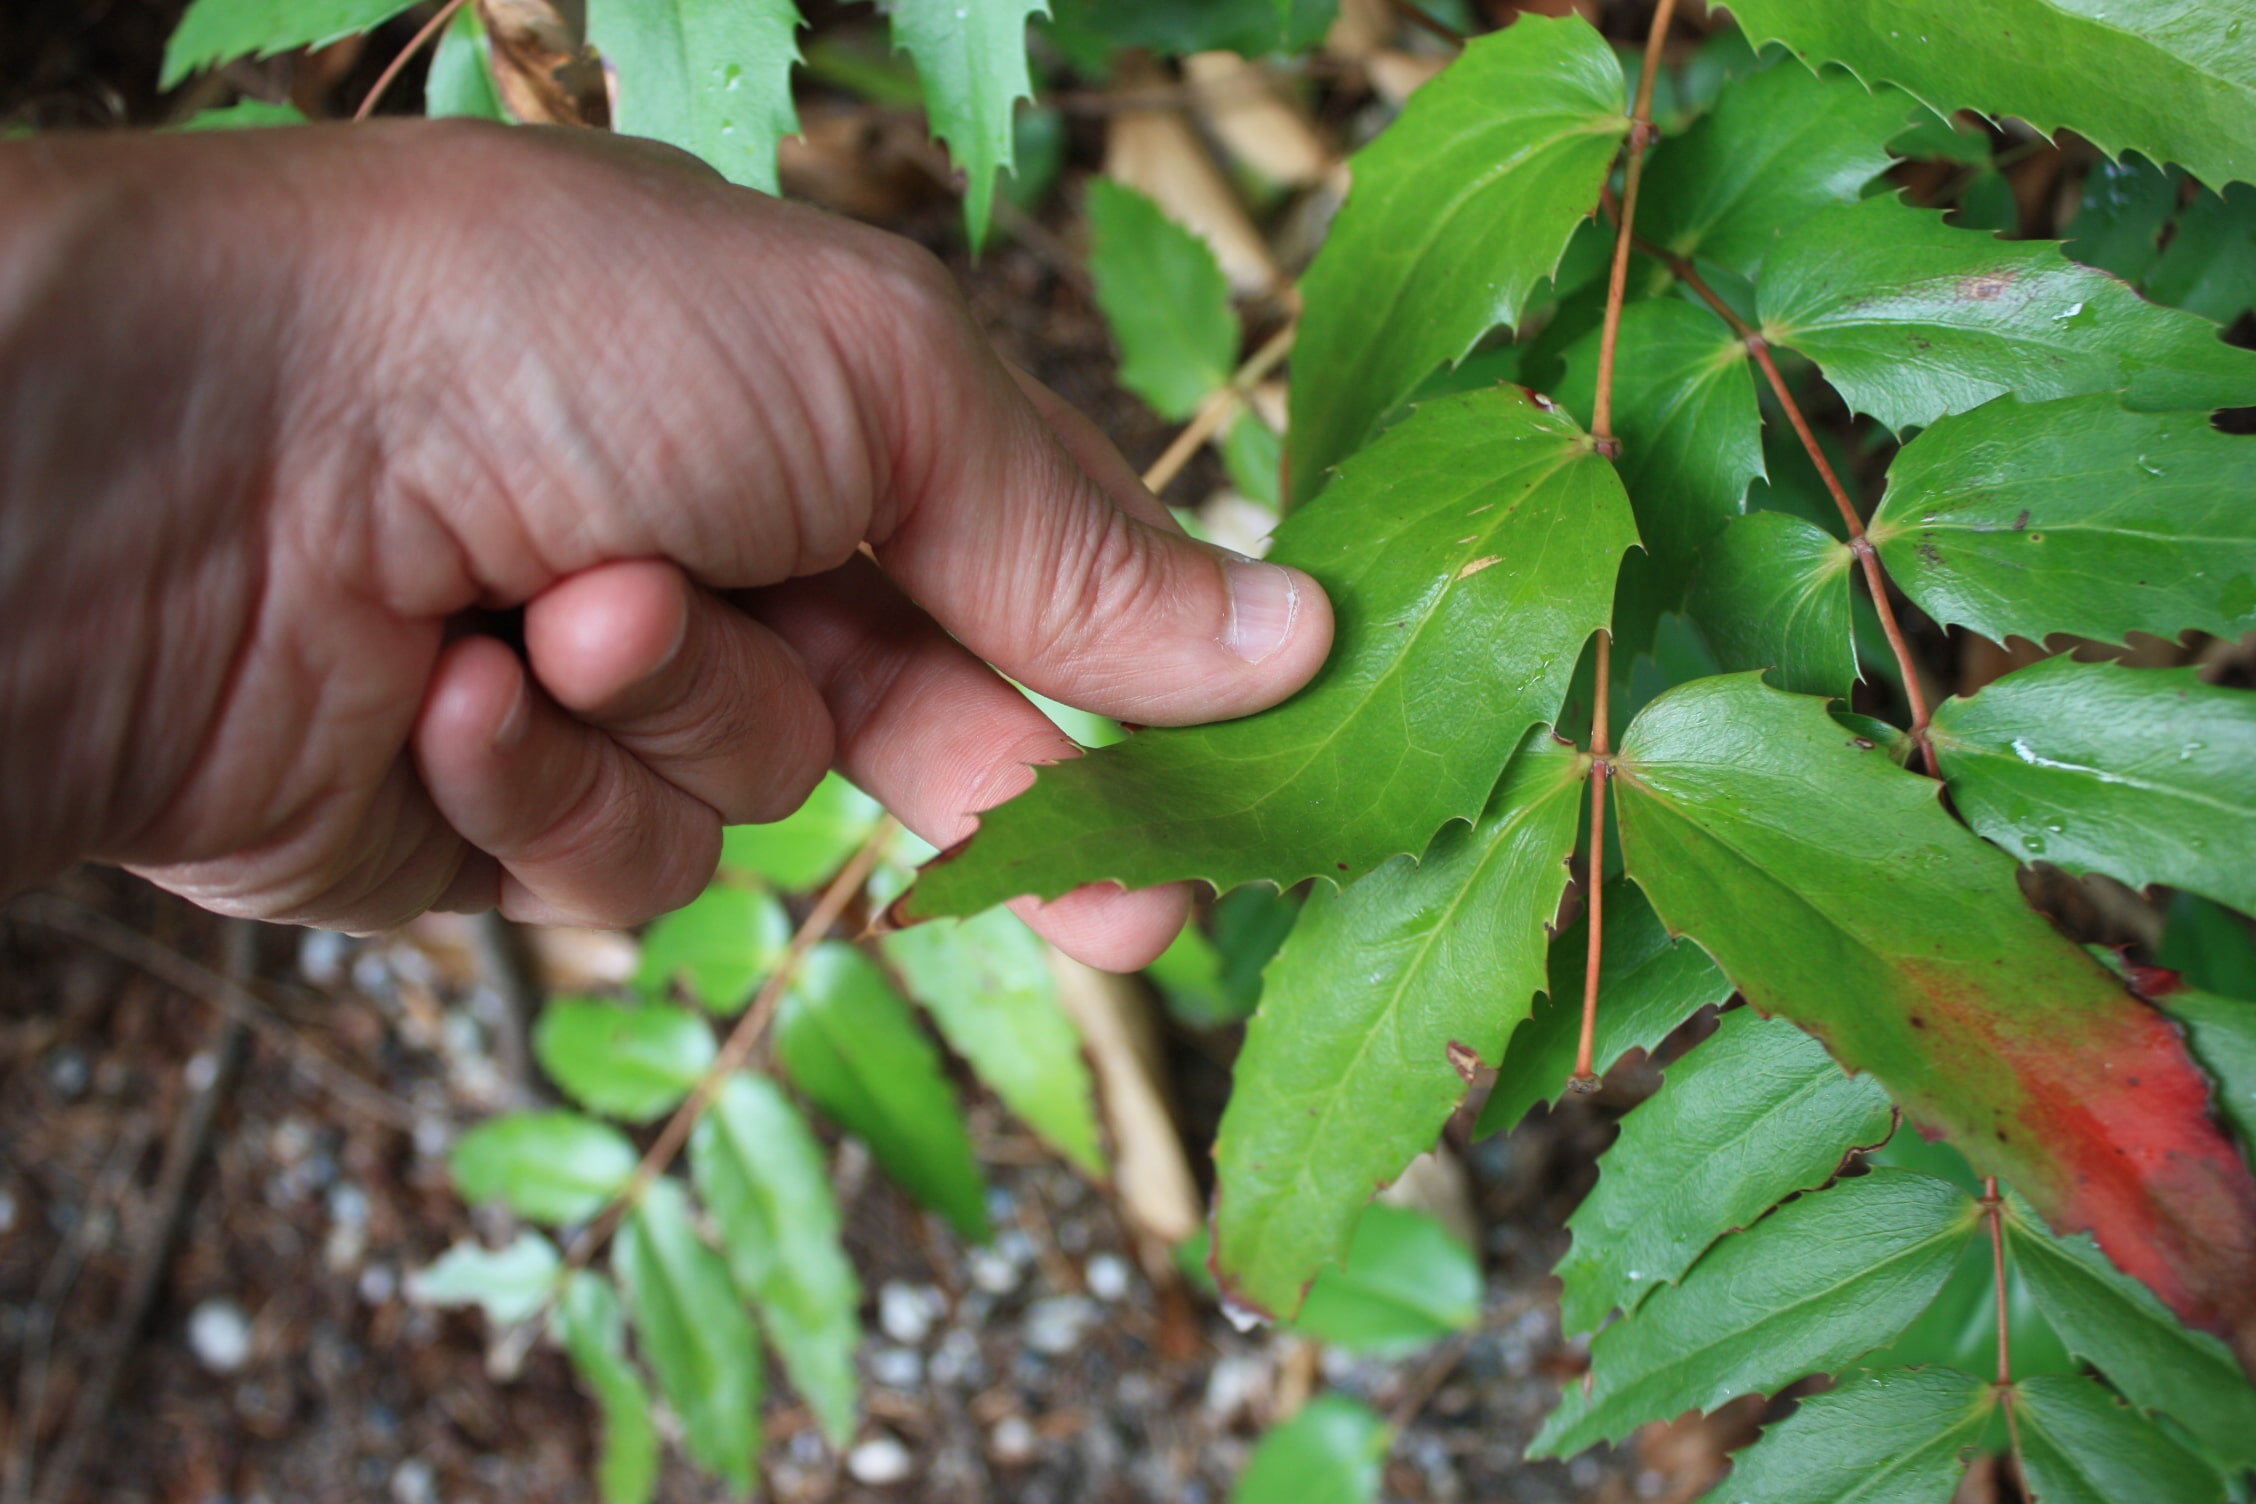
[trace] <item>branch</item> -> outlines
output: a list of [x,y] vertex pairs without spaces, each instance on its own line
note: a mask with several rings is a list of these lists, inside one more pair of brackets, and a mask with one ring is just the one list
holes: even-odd
[[445,27],[464,6],[468,0],[449,0],[410,40],[383,70],[352,117],[356,123],[367,120],[410,60]]
[[1987,1177],[1981,1201],[1989,1225],[1993,1250],[1994,1289],[1997,1312],[1998,1352],[1995,1383],[2001,1404],[2005,1412],[2016,1471],[2024,1480],[2026,1476],[2014,1403],[2015,1396],[2012,1384],[2007,1268],[2002,1227],[2002,1199],[1996,1177]]

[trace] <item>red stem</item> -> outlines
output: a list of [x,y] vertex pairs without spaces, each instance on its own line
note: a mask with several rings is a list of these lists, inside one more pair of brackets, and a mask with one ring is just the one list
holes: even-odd
[[356,123],[368,119],[405,66],[462,8],[469,0],[448,0],[384,69],[352,117]]
[[1993,1251],[1994,1286],[1997,1315],[1998,1352],[1995,1383],[2006,1415],[2012,1451],[2017,1470],[2021,1468],[2021,1445],[2014,1405],[2015,1393],[2012,1386],[2007,1270],[2002,1224],[2002,1201],[1996,1177],[1987,1177],[1981,1201],[1989,1224]]

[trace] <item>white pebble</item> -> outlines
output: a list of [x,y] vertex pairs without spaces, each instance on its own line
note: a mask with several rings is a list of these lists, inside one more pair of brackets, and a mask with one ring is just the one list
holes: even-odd
[[992,1295],[1006,1295],[1018,1287],[1021,1277],[1018,1267],[1009,1259],[998,1252],[985,1248],[973,1248],[967,1257],[968,1270],[971,1282],[977,1289]]
[[921,1354],[911,1347],[886,1347],[873,1352],[870,1361],[871,1376],[880,1384],[897,1389],[908,1390],[918,1386],[923,1377],[924,1363]]
[[398,1464],[390,1477],[389,1492],[394,1504],[436,1504],[437,1498],[435,1472],[429,1463],[412,1457]]
[[925,1293],[931,1287],[916,1287],[901,1281],[888,1281],[879,1289],[879,1328],[895,1343],[906,1346],[919,1346],[930,1334],[936,1314]]
[[251,1354],[252,1331],[249,1319],[237,1304],[223,1297],[202,1301],[191,1314],[188,1325],[189,1342],[198,1361],[207,1371],[217,1374],[234,1373],[244,1366]]
[[1039,1299],[1028,1308],[1024,1324],[1026,1346],[1046,1356],[1061,1356],[1073,1350],[1098,1318],[1098,1310],[1093,1302],[1078,1294]]
[[1130,1284],[1130,1269],[1125,1260],[1115,1253],[1105,1252],[1094,1255],[1088,1262],[1084,1275],[1090,1292],[1100,1300],[1110,1302],[1122,1299],[1128,1292]]
[[883,1486],[904,1481],[912,1470],[913,1460],[906,1447],[890,1435],[881,1435],[851,1449],[847,1457],[847,1469],[856,1481],[871,1486]]
[[1018,1465],[1034,1457],[1038,1442],[1038,1436],[1033,1426],[1023,1417],[1014,1415],[1005,1417],[994,1426],[990,1440],[991,1451],[997,1461],[1005,1465]]

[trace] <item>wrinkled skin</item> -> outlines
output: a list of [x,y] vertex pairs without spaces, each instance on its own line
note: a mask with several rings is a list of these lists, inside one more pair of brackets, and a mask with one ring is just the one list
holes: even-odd
[[[0,896],[86,857],[124,864],[214,910],[366,930],[439,906],[555,923],[630,924],[689,900],[714,870],[722,823],[781,818],[834,762],[932,842],[949,844],[1071,746],[981,659],[1055,698],[1143,724],[1239,716],[1283,698],[1316,671],[1330,642],[1330,608],[1311,579],[1187,541],[1094,429],[992,355],[935,260],[899,239],[728,187],[679,154],[599,135],[418,123],[171,138],[59,138],[0,147]],[[1183,891],[1087,889],[1027,914],[1056,941],[1097,965],[1141,965],[1181,923]],[[521,607],[521,648],[490,633]]]

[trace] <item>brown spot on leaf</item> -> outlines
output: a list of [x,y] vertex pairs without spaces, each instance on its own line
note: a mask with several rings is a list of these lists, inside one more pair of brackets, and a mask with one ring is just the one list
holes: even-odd
[[2018,273],[2009,269],[1961,278],[1955,293],[1962,301],[1993,301],[2002,295],[2017,278]]
[[2025,530],[2030,519],[2030,509],[2024,508],[2019,513],[2014,524],[2014,530],[2018,531]]
[[1488,555],[1468,562],[1457,572],[1456,579],[1464,580],[1500,562],[1500,556]]
[[1468,1087],[1473,1084],[1481,1064],[1478,1053],[1467,1045],[1452,1039],[1446,1046],[1447,1059]]

